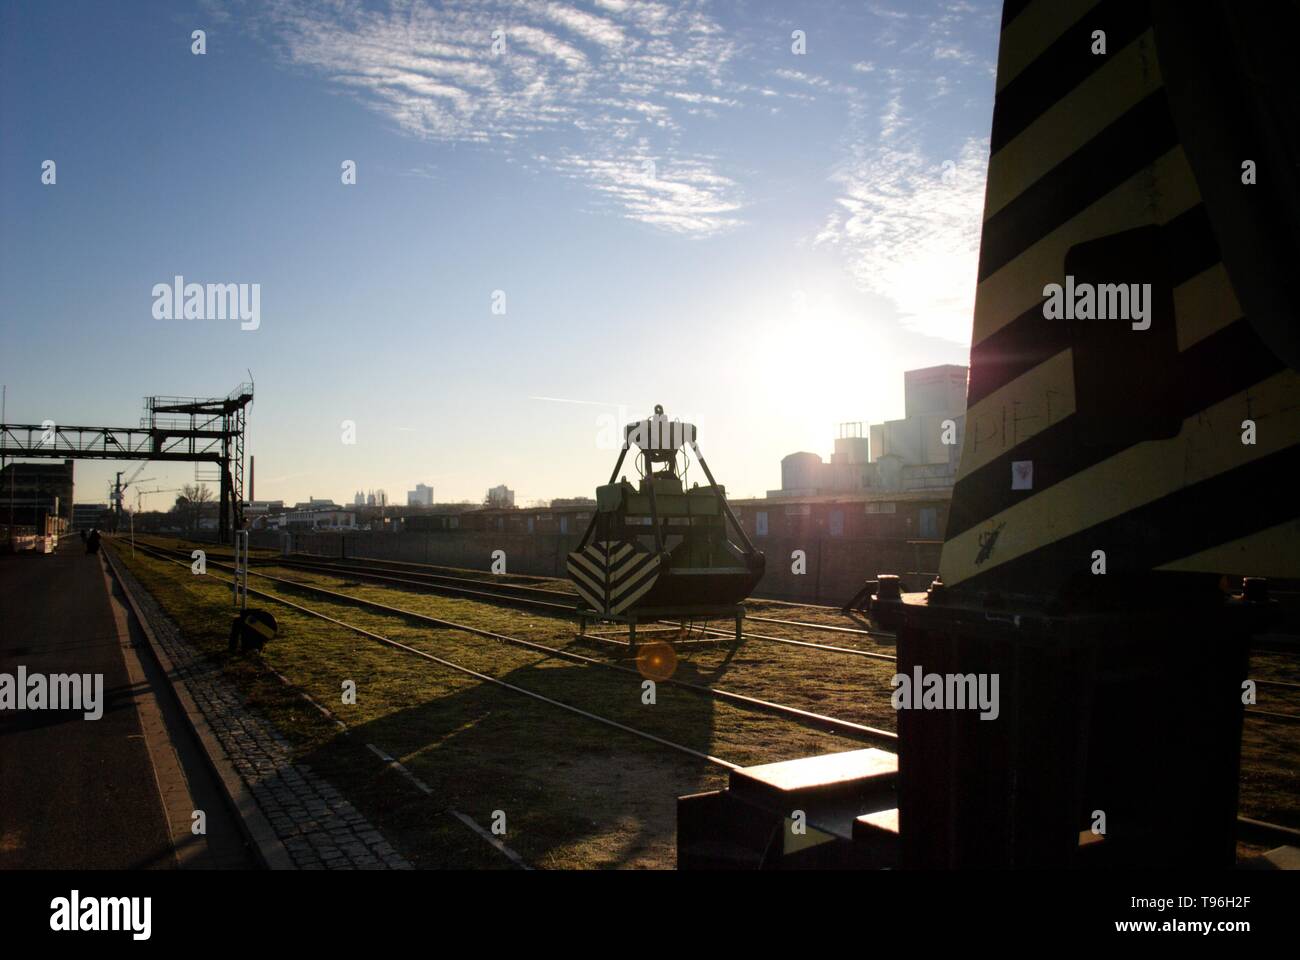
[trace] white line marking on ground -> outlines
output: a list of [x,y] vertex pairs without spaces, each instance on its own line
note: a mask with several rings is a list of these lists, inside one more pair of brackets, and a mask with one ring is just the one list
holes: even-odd
[[[534,869],[526,863],[521,856],[467,815],[449,806],[446,811],[477,833],[491,845],[522,869],[529,870]],[[433,795],[433,790],[405,766],[373,744],[367,744],[367,747],[388,765],[406,777],[426,794]]]

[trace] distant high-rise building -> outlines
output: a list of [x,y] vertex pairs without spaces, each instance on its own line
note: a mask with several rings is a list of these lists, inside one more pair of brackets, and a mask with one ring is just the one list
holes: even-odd
[[[968,368],[960,365],[943,365],[904,372],[905,417],[901,419],[870,425],[870,458],[873,462],[890,455],[900,457],[903,465],[949,464],[954,474],[964,435],[965,408]],[[946,421],[952,421],[955,430],[945,431]]]
[[829,464],[816,453],[800,452],[788,455],[781,462],[782,490],[769,492],[769,496],[836,494],[867,490],[876,491],[931,489],[952,490],[965,429],[965,394],[969,368],[958,365],[943,365],[904,372],[904,418],[871,425],[865,437],[862,422],[841,423]]
[[431,506],[433,503],[433,498],[434,492],[433,487],[418,482],[414,490],[408,491],[407,498],[407,506]]
[[366,501],[366,505],[372,507],[377,505],[375,493],[372,489],[367,496]]
[[515,492],[503,484],[489,489],[485,497],[485,504],[491,507],[513,507],[515,503]]
[[358,490],[355,494],[354,499],[354,506],[365,506],[365,496],[363,491]]

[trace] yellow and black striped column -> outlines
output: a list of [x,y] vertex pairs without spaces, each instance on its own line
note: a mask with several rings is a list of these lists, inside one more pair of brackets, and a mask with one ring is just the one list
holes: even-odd
[[[1294,94],[1285,95],[1284,44],[1270,40],[1290,29],[1274,19],[1294,4],[1151,3],[1146,0],[1007,0],[1004,11],[974,318],[965,438],[940,569],[946,587],[967,591],[1053,597],[1090,573],[1095,551],[1103,551],[1110,578],[1169,570],[1299,578],[1300,385],[1294,364],[1295,298],[1281,292],[1285,263],[1295,272],[1296,189],[1300,175]],[[1045,287],[1072,277],[1097,283],[1152,284],[1151,326],[1138,330],[1126,319],[1061,320],[1044,316]]]

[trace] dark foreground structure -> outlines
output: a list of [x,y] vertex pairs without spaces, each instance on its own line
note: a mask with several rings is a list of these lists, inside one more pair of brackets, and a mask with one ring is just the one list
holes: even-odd
[[[1021,867],[1231,867],[1235,860],[1236,802],[1245,670],[1251,637],[1269,616],[1266,578],[1300,577],[1294,480],[1300,461],[1300,327],[1288,281],[1300,253],[1300,125],[1288,41],[1300,28],[1294,4],[1007,1],[1004,11],[971,357],[965,439],[938,578],[925,594],[903,594],[896,577],[878,576],[870,605],[876,618],[898,630],[898,755],[866,750],[740,771],[727,791],[679,800],[679,862],[682,867],[836,865],[918,868]],[[1223,575],[1247,576],[1244,595],[1227,596]]]

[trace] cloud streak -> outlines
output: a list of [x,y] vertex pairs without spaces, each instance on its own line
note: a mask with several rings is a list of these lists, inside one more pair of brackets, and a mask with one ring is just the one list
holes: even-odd
[[969,139],[956,158],[938,165],[926,159],[914,145],[861,145],[834,176],[842,189],[837,205],[815,242],[839,247],[858,285],[893,302],[905,327],[919,333],[961,343],[970,342],[988,148],[987,140]]
[[[510,152],[532,151],[531,160],[554,163],[560,175],[584,180],[599,197],[629,218],[676,234],[709,235],[737,225],[742,202],[739,184],[721,172],[717,158],[680,150],[677,143],[684,117],[738,104],[722,94],[724,73],[736,50],[733,40],[695,4],[600,2],[593,12],[568,3],[536,0],[508,3],[450,0],[437,6],[418,0],[373,8],[351,0],[322,4],[278,0],[267,13],[277,45],[289,63],[321,74],[410,135],[434,141],[477,144]],[[548,138],[558,158],[550,162],[535,140],[541,134]],[[645,176],[645,160],[658,157],[656,176]]]
[[[854,75],[875,80],[874,97],[850,98],[856,106],[844,156],[830,177],[838,192],[813,245],[836,249],[858,287],[891,302],[903,327],[919,334],[969,344],[972,323],[989,140],[979,136],[953,136],[953,120],[963,115],[954,93],[979,85],[992,102],[989,66],[964,44],[973,36],[995,36],[996,7],[944,1],[928,16],[871,5],[871,15],[887,25],[877,42],[882,48],[900,48],[877,61],[860,60],[849,65]],[[935,74],[935,64],[941,64],[946,73]]]
[[757,22],[749,32],[720,25],[702,0],[593,0],[584,4],[554,0],[385,0],[273,1],[261,28],[293,66],[319,74],[413,137],[501,152],[526,169],[584,185],[594,207],[673,235],[705,238],[735,229],[751,213],[750,190],[761,196],[772,188],[761,182],[742,186],[738,169],[755,176],[754,159],[725,145],[706,150],[690,125],[735,111],[796,118],[801,111],[842,109],[846,128],[835,155],[818,162],[817,176],[827,176],[827,209],[813,213],[814,245],[834,248],[859,286],[892,301],[905,328],[964,343],[969,335],[988,143],[945,131],[936,155],[935,125],[951,128],[948,106],[970,76],[987,86],[987,67],[969,45],[973,25],[996,37],[996,8],[960,0],[938,0],[927,14],[872,4],[863,13],[874,32],[872,57],[784,57],[771,51],[772,22]]

